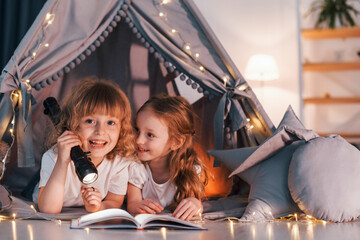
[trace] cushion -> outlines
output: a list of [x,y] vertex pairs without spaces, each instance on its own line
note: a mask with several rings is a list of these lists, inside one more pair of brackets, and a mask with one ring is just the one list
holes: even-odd
[[297,149],[294,153],[289,169],[288,183],[292,198],[298,204],[299,208],[307,214],[319,219],[327,221],[340,222],[356,220],[360,215],[360,151],[341,137],[333,134],[332,136],[320,137],[313,139]]
[[313,131],[305,129],[303,125],[294,112],[291,106],[289,106],[284,116],[277,129],[272,136],[271,136],[259,146],[257,150],[252,153],[243,163],[230,174],[230,176],[234,175],[243,171],[263,160],[270,157],[278,151],[287,145],[294,141],[301,140],[307,141],[314,138],[320,136]]
[[250,188],[249,202],[242,219],[255,220],[265,220],[280,217],[300,210],[298,208],[292,199],[288,187],[288,171],[293,152],[307,141],[318,136],[315,132],[305,129],[290,106],[289,106],[283,118],[274,134],[259,146],[255,147],[234,149],[230,150],[213,150],[207,151],[217,159],[225,164],[232,172],[229,177],[237,175],[245,181],[250,184]]
[[[249,203],[242,217],[242,220],[267,220],[279,217],[300,211],[292,199],[287,185],[288,179],[288,170],[293,152],[300,146],[304,144],[304,141],[296,141],[285,147],[276,154],[269,158],[249,168],[242,172],[236,174],[250,185]],[[234,150],[213,150],[208,152],[225,164],[230,170],[235,168],[233,164],[237,159],[238,165],[242,163],[254,148],[242,148]],[[236,155],[234,154],[229,157],[228,152],[238,151]]]

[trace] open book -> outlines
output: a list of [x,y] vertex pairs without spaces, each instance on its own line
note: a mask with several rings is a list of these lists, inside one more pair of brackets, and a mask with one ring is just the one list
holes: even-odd
[[175,218],[169,215],[157,214],[158,215],[150,214],[139,214],[134,217],[126,211],[119,209],[107,209],[98,212],[87,214],[71,221],[71,228],[132,228],[136,229],[153,228],[160,228],[164,227],[172,229],[178,229],[201,230],[206,230],[206,228],[201,227],[201,226],[191,222]]

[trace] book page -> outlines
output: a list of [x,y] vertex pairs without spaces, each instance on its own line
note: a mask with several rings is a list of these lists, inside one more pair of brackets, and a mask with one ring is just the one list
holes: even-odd
[[79,224],[80,226],[89,224],[100,221],[107,220],[107,219],[120,218],[120,217],[126,219],[136,222],[136,220],[127,212],[121,209],[107,209],[105,210],[104,210],[93,213],[88,214],[83,216],[79,218]]
[[176,218],[173,217],[169,214],[159,214],[155,215],[151,214],[139,214],[135,216],[136,221],[139,223],[139,227],[141,228],[152,227],[171,227],[189,229],[193,228],[202,229],[202,227],[194,223]]

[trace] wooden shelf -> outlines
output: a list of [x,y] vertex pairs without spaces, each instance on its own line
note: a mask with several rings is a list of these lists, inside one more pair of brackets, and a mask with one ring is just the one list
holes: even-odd
[[328,29],[303,29],[302,32],[302,36],[306,39],[314,39],[335,38],[345,38],[360,37],[360,27],[342,27],[344,28]]
[[342,136],[344,138],[360,138],[360,132],[358,133],[349,133],[333,132],[319,132],[321,133],[317,133],[321,136],[325,136],[333,134]]
[[339,62],[319,63],[304,63],[303,66],[303,70],[306,71],[339,71],[356,70],[360,70],[360,61],[356,62]]
[[334,98],[330,97],[330,98],[303,98],[304,104],[343,104],[356,103],[360,103],[360,97],[352,97],[344,98],[346,97],[339,98]]

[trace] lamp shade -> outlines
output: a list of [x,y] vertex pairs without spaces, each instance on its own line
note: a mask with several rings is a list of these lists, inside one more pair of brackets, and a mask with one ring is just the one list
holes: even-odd
[[263,54],[257,54],[252,56],[251,56],[247,64],[245,71],[245,77],[248,81],[249,80],[268,81],[277,79],[279,78],[279,74],[277,65],[274,58],[272,56]]

